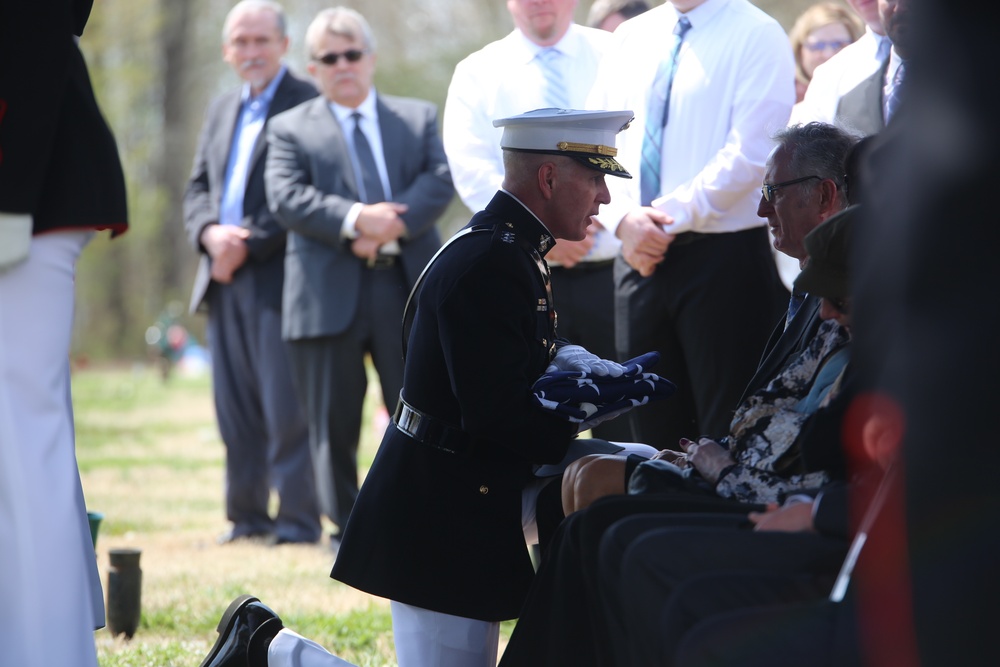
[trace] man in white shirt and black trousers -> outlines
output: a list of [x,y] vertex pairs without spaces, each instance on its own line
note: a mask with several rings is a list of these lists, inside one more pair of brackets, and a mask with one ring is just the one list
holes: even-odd
[[725,434],[735,405],[754,370],[770,332],[786,308],[788,295],[777,274],[763,221],[755,214],[772,132],[786,125],[794,100],[792,56],[780,24],[745,0],[672,0],[624,23],[613,35],[615,41],[602,62],[589,104],[595,108],[630,108],[636,111],[635,132],[623,134],[618,160],[639,179],[612,184],[611,202],[598,217],[624,244],[615,268],[617,346],[619,359],[630,358],[635,350],[657,350],[663,355],[657,370],[677,384],[677,394],[659,409],[633,413],[633,439],[659,448],[674,447],[684,433]]
[[[444,114],[442,136],[456,190],[465,205],[474,213],[485,208],[502,182],[504,173],[500,141],[501,129],[493,126],[492,120],[546,107],[583,109],[596,77],[600,60],[611,41],[610,32],[573,23],[573,15],[579,0],[553,0],[542,4],[534,0],[510,0],[507,4],[515,28],[508,35],[483,47],[457,64],[448,91]],[[559,299],[559,335],[606,359],[616,356],[613,305],[613,263],[621,244],[612,232],[596,223],[590,225],[586,239],[579,241],[560,239],[545,257],[551,269],[552,286]],[[594,436],[614,440],[632,439],[627,420],[617,419],[600,424],[593,431]]]

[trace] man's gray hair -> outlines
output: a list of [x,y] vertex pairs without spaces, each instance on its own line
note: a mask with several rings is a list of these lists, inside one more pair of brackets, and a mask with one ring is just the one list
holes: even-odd
[[320,11],[312,21],[307,29],[305,37],[306,55],[310,59],[317,55],[315,49],[323,34],[327,33],[347,38],[355,41],[360,40],[365,48],[371,52],[375,52],[376,48],[375,38],[367,21],[360,13],[350,8],[339,6]]
[[223,26],[222,35],[223,44],[229,40],[229,33],[233,22],[240,16],[247,13],[264,10],[275,13],[277,28],[279,33],[282,38],[287,37],[287,21],[284,9],[280,4],[271,0],[240,0],[228,13]]
[[838,193],[842,206],[847,206],[846,188],[844,186],[845,160],[850,149],[857,141],[857,137],[834,125],[818,122],[794,125],[778,131],[774,136],[779,149],[789,157],[788,168],[791,174],[799,177],[815,175],[823,179],[832,179],[838,186]]

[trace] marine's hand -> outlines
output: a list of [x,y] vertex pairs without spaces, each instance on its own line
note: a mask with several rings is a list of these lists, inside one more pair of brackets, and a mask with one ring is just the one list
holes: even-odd
[[583,372],[602,377],[606,376],[615,377],[620,377],[626,370],[621,364],[601,358],[578,345],[564,345],[557,351],[546,372],[561,371]]

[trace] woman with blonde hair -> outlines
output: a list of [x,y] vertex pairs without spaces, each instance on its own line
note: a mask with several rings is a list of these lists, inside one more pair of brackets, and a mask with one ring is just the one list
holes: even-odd
[[789,39],[792,47],[796,65],[796,85],[797,103],[802,100],[816,67],[830,58],[846,46],[859,38],[863,33],[864,27],[858,16],[848,8],[835,2],[820,2],[809,7],[799,16],[789,33]]

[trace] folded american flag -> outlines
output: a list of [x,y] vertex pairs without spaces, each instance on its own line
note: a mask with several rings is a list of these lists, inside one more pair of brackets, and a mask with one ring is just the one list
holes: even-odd
[[640,405],[668,397],[674,393],[676,386],[668,380],[646,371],[659,360],[659,352],[650,352],[623,363],[626,371],[619,377],[597,376],[581,371],[554,371],[543,374],[532,386],[533,396],[536,404],[574,423],[595,425]]

